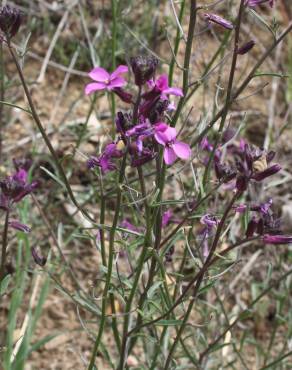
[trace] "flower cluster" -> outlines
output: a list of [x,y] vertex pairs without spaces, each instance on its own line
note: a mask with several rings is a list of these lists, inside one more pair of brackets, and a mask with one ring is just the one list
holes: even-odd
[[[0,208],[5,211],[10,213],[16,203],[18,203],[26,196],[34,191],[38,187],[38,182],[34,181],[30,183],[28,181],[28,174],[27,169],[29,165],[27,161],[15,161],[16,172],[12,175],[7,177],[0,181]],[[16,220],[9,220],[9,226],[19,231],[27,233],[30,231],[30,228]]]
[[21,13],[20,12],[17,8],[13,8],[8,5],[1,7],[0,10],[0,29],[2,34],[1,38],[1,42],[3,40],[7,41],[14,36],[15,36],[19,29],[22,21]]
[[175,109],[174,105],[169,99],[170,96],[182,97],[183,93],[180,88],[169,86],[167,74],[155,78],[155,74],[158,63],[157,59],[153,57],[138,56],[130,60],[131,67],[134,75],[134,81],[138,88],[138,92],[135,100],[131,93],[125,90],[127,83],[122,75],[128,72],[128,67],[124,65],[120,65],[113,73],[108,73],[105,69],[99,67],[95,68],[89,73],[89,77],[95,81],[86,85],[85,90],[86,95],[102,90],[115,93],[125,102],[132,104],[133,107],[127,112],[118,112],[116,118],[116,125],[117,137],[116,141],[107,145],[101,155],[91,157],[88,162],[88,168],[100,167],[103,174],[116,169],[115,159],[122,157],[125,153],[129,153],[131,160],[131,166],[135,167],[140,166],[150,161],[156,157],[159,152],[159,148],[163,148],[163,157],[166,165],[172,165],[177,158],[188,160],[191,156],[191,150],[189,145],[177,139],[178,134],[175,128],[170,126],[165,122],[166,112],[170,112]]

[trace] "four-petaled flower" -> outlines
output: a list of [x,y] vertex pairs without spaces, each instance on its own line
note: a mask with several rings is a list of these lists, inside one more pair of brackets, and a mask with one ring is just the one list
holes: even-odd
[[85,90],[85,94],[88,95],[96,91],[101,90],[106,90],[111,91],[115,89],[115,88],[119,88],[123,87],[127,83],[125,79],[120,76],[128,71],[128,67],[124,65],[119,65],[115,71],[110,74],[104,69],[100,67],[95,68],[88,74],[91,79],[95,81],[86,85]]
[[191,155],[191,150],[188,144],[176,140],[177,134],[176,129],[167,125],[166,123],[161,122],[154,125],[155,132],[154,137],[158,143],[164,146],[164,160],[167,165],[171,165],[176,159],[178,157],[185,160],[189,159]]

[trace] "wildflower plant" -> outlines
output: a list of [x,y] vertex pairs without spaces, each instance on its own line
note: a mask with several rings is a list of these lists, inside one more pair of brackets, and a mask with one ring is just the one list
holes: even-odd
[[[84,133],[77,140],[74,152],[68,161],[72,167],[67,172],[66,163],[58,154],[38,114],[11,38],[16,36],[21,24],[21,15],[18,10],[8,7],[0,8],[0,25],[2,41],[14,63],[29,105],[29,111],[47,147],[56,171],[50,175],[62,188],[74,207],[74,211],[86,221],[86,225],[77,225],[78,231],[71,234],[67,240],[78,238],[94,245],[99,264],[93,284],[94,294],[86,288],[60,246],[59,240],[36,199],[34,200],[56,246],[66,274],[70,276],[74,292],[68,289],[54,270],[46,267],[46,260],[35,246],[30,249],[33,260],[74,304],[93,315],[94,326],[88,332],[92,340],[89,357],[83,356],[87,370],[97,369],[97,357],[100,353],[113,369],[121,370],[136,366],[142,369],[198,369],[221,368],[219,350],[230,345],[231,329],[250,312],[262,295],[258,296],[235,317],[227,312],[217,286],[223,281],[224,286],[232,286],[232,279],[247,247],[262,249],[271,246],[281,253],[281,246],[292,244],[292,233],[284,231],[282,220],[274,201],[266,191],[266,184],[273,179],[281,179],[283,167],[275,151],[269,149],[269,143],[265,142],[262,148],[248,142],[242,133],[245,121],[236,122],[230,113],[251,81],[260,75],[258,70],[292,29],[291,24],[275,38],[249,71],[239,76],[240,62],[257,48],[257,41],[244,36],[242,25],[249,21],[248,15],[261,9],[260,4],[268,5],[267,10],[275,5],[275,1],[236,1],[235,12],[229,14],[214,3],[207,9],[193,1],[181,1],[179,17],[176,14],[176,34],[169,63],[163,65],[158,56],[148,48],[136,55],[119,56],[119,66],[116,62],[116,20],[113,29],[111,68],[94,64],[84,83],[84,98],[91,101],[92,113],[100,96],[107,93],[111,107],[111,136],[106,134],[106,140],[100,141],[96,152],[86,153],[79,144],[88,139]],[[0,280],[4,280],[9,227],[27,234],[31,229],[14,218],[15,206],[38,188],[38,182],[29,180],[29,166],[26,161],[15,162],[16,172],[0,180],[0,208],[4,215]],[[218,37],[220,46],[211,59],[204,64],[205,69],[199,79],[192,83],[195,56],[193,46],[200,33]],[[206,83],[208,94],[214,93],[207,85],[208,78],[219,69],[213,107],[198,113],[194,117],[205,116],[196,123],[191,112],[200,106],[193,97],[197,90]],[[76,171],[76,152],[86,157],[86,175],[92,180],[81,195],[72,190],[70,174]],[[290,270],[278,278],[277,282],[265,288],[265,294],[291,274]],[[186,9],[188,3],[188,31],[186,36],[181,25]],[[235,361],[248,368],[234,343]],[[105,336],[110,333],[114,342],[113,348],[106,348]],[[132,359],[139,353],[143,353],[137,364]],[[85,193],[90,190],[94,197],[86,198]],[[266,358],[262,369],[270,367]],[[288,356],[281,354],[277,363]],[[180,46],[183,50],[182,61],[179,53]],[[178,196],[174,193],[177,187],[181,190]],[[176,69],[179,82],[174,82]],[[231,60],[230,64],[224,62],[228,56]]]

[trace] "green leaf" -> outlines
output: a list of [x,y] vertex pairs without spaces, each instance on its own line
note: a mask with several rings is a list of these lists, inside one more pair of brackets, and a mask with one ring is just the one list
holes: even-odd
[[174,326],[181,325],[183,322],[183,320],[179,320],[172,319],[168,320],[161,320],[158,322],[154,324],[157,326]]
[[266,22],[264,18],[259,15],[255,10],[251,9],[249,9],[251,13],[255,18],[259,20],[260,23],[264,25],[264,27],[266,27],[270,32],[273,36],[274,40],[276,40],[276,35],[272,27]]
[[4,295],[7,290],[11,279],[11,275],[6,275],[0,283],[0,296]]

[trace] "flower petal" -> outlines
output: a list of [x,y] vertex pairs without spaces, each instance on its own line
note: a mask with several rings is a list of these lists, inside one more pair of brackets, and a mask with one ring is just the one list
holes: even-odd
[[93,69],[88,73],[89,77],[98,82],[105,82],[109,81],[110,77],[110,74],[104,69],[100,67],[97,67]]
[[191,154],[191,150],[189,145],[185,143],[177,141],[172,146],[175,153],[179,158],[186,160],[190,158]]
[[165,94],[168,94],[183,97],[181,96],[185,96],[184,95],[181,89],[176,87],[170,87],[168,88],[163,90],[164,95]]
[[168,141],[169,142],[173,141],[176,137],[177,136],[177,132],[175,128],[173,127],[168,126],[166,130],[164,131],[164,135],[165,135]]
[[174,151],[171,147],[165,147],[164,154],[164,160],[167,165],[169,165],[173,164],[173,163],[176,159],[176,155]]
[[128,67],[125,65],[121,65],[119,66],[118,66],[116,70],[110,75],[110,78],[113,79],[117,77],[119,77],[120,74],[127,73],[128,71]]
[[165,74],[162,75],[156,80],[155,85],[158,89],[159,91],[164,92],[167,88],[168,90],[169,85],[168,84],[168,76]]
[[97,83],[90,83],[86,85],[85,90],[85,94],[88,95],[96,91],[106,89],[107,87],[108,86],[104,83],[100,83],[96,82]]
[[108,89],[110,90],[117,87],[121,87],[125,85],[126,85],[127,82],[126,82],[124,78],[120,77],[114,77],[116,78],[112,79],[108,85]]

